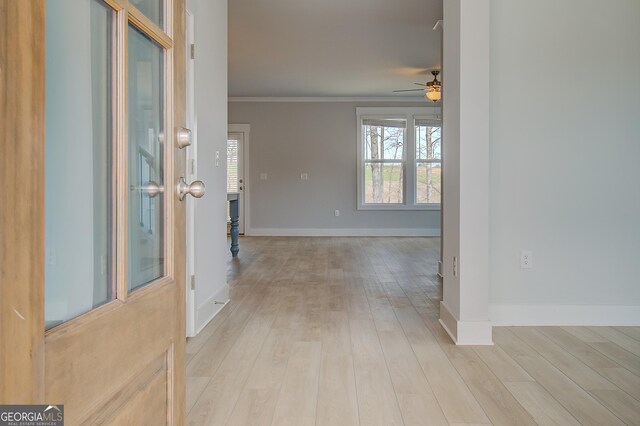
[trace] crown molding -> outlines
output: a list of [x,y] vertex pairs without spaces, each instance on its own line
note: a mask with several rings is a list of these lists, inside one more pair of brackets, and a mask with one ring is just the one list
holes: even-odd
[[439,106],[440,102],[436,103],[427,100],[422,97],[418,98],[396,97],[229,97],[227,102],[311,102],[373,102],[380,103],[384,102],[405,103],[416,103],[428,105],[434,105]]

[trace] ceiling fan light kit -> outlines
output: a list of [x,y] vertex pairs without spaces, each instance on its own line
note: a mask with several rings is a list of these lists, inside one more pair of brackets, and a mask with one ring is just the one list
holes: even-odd
[[397,90],[393,92],[403,92],[425,90],[424,97],[434,102],[437,102],[441,100],[441,89],[442,85],[437,77],[441,71],[438,70],[434,70],[430,72],[435,78],[431,81],[425,84],[419,83],[414,84],[424,87],[421,89]]
[[425,93],[425,97],[434,102],[437,102],[441,100],[441,91],[439,90],[433,89],[431,90],[430,90]]
[[434,77],[434,80],[426,84],[426,90],[425,97],[429,99],[434,102],[440,101],[441,97],[441,86],[442,88],[441,82],[436,78],[439,74],[438,70],[430,71]]

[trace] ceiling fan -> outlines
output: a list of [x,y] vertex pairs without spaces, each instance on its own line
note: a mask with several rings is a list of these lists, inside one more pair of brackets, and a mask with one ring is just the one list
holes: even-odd
[[441,90],[442,84],[437,78],[440,72],[439,70],[434,70],[430,72],[435,78],[431,81],[427,82],[426,84],[418,83],[413,83],[423,87],[418,89],[393,90],[394,93],[402,92],[421,91],[425,92],[424,96],[434,102],[440,101],[441,97]]

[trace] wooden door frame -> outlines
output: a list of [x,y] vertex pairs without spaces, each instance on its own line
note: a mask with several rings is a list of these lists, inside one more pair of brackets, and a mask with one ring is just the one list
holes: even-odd
[[0,403],[41,403],[44,395],[44,225],[45,91],[45,0],[18,1],[0,0],[0,122],[8,124],[2,126],[0,147],[0,270]]

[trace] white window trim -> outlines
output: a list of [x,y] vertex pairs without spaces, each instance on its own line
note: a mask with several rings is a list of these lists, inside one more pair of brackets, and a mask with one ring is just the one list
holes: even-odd
[[[392,211],[407,210],[433,210],[438,211],[442,208],[440,203],[420,204],[415,203],[416,184],[415,171],[415,119],[428,119],[441,120],[440,107],[358,107],[356,111],[357,135],[357,210],[388,210]],[[407,125],[403,161],[404,167],[403,198],[404,202],[400,204],[364,204],[364,154],[362,138],[362,120],[372,118],[401,118],[406,119]]]

